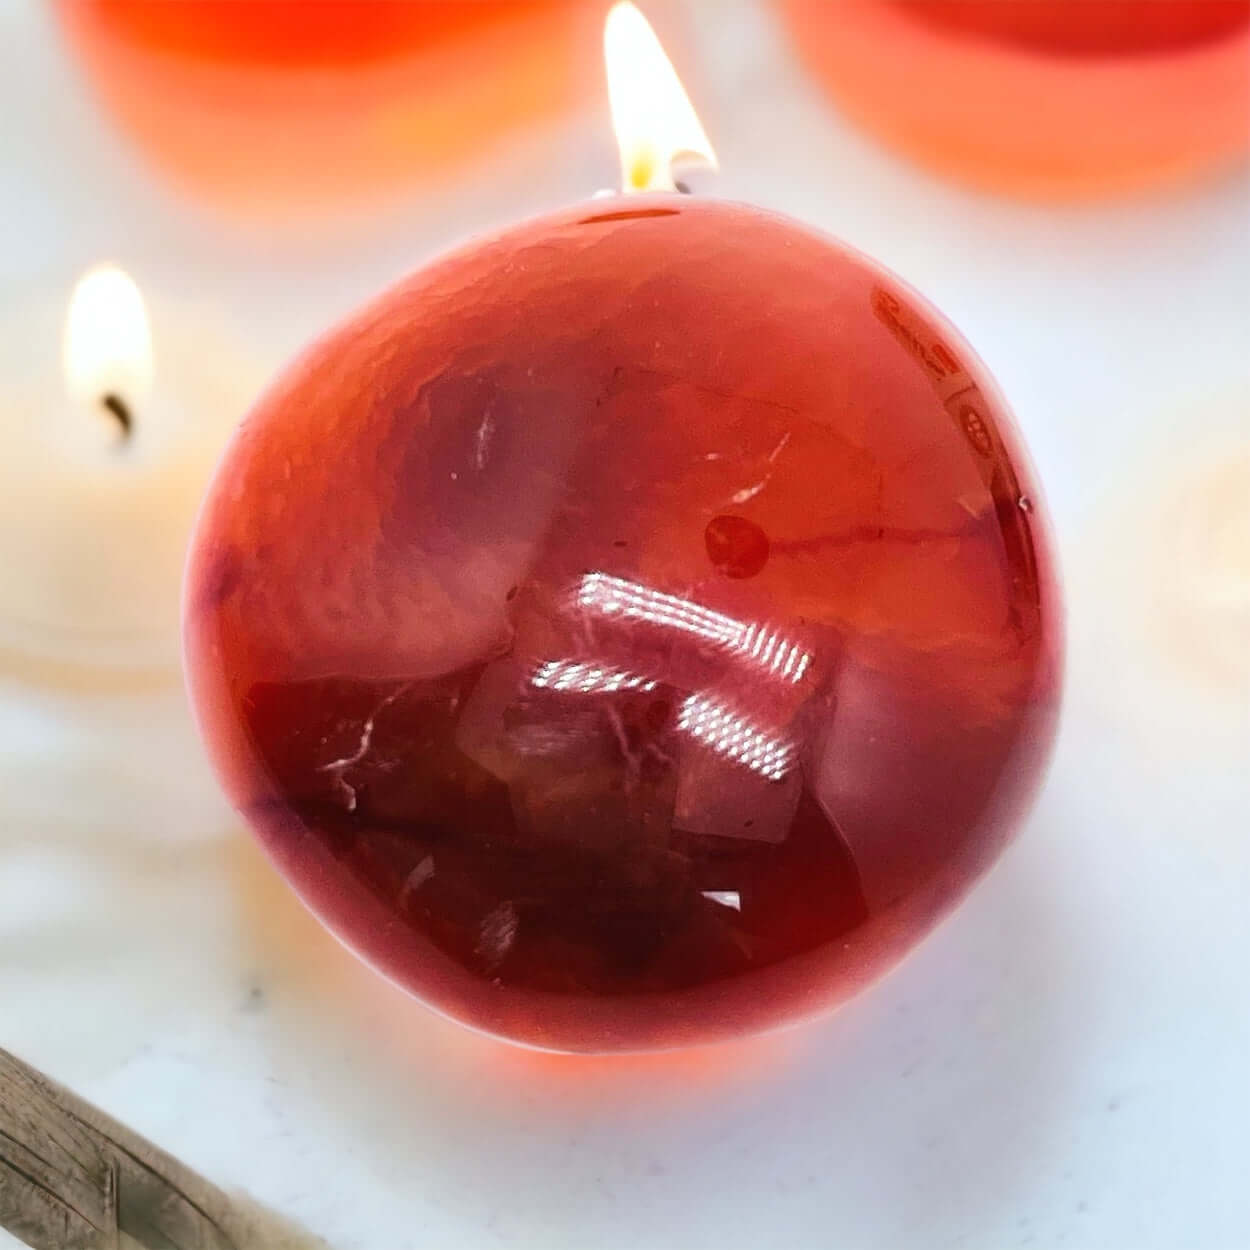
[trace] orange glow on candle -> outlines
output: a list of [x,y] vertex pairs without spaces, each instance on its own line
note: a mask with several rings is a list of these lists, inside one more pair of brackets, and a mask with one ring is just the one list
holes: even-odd
[[410,190],[528,125],[564,114],[594,92],[599,14],[580,0],[490,0],[469,4],[438,0],[331,0],[305,6],[274,0],[58,0],[63,27],[103,104],[152,163],[182,188],[237,215],[291,223],[354,209],[371,212],[384,195]]

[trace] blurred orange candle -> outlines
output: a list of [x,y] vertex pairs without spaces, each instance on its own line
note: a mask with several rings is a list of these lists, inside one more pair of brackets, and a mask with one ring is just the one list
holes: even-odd
[[1070,198],[1118,193],[1218,172],[1242,162],[1250,150],[1250,0],[840,0],[779,0],[793,27],[796,47],[846,114],[910,157],[942,173],[988,189],[1043,198]]
[[527,122],[558,114],[595,87],[592,70],[600,16],[586,0],[317,0],[57,0],[64,29],[83,60],[99,96],[151,159],[187,189],[240,211],[278,216],[321,214],[427,178],[462,154],[480,152],[492,134],[506,135]]

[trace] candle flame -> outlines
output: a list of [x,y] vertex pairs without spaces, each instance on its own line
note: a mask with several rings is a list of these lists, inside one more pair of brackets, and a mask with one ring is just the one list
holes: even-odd
[[69,302],[62,345],[65,384],[72,400],[93,407],[109,401],[131,407],[145,399],[153,384],[154,362],[149,323],[142,295],[133,280],[122,270],[112,265],[98,265],[87,271],[77,282]]
[[650,25],[635,5],[623,0],[609,11],[605,29],[605,56],[610,106],[622,163],[623,191],[675,190],[671,167],[676,161],[695,160],[716,169],[717,159],[700,121],[674,69]]

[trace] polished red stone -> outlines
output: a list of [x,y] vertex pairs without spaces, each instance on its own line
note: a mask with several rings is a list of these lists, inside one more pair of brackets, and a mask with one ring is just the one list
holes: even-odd
[[896,278],[831,239],[755,208],[659,195],[577,206],[450,255],[413,275],[310,349],[239,430],[209,494],[192,551],[186,598],[187,673],[206,739],[228,792],[308,905],[366,959],[433,1006],[489,1033],[573,1051],[660,1047],[735,1036],[826,1010],[885,970],[954,903],[1000,851],[1035,789],[1051,742],[1057,702],[1058,606],[1037,490],[995,387],[959,335]]

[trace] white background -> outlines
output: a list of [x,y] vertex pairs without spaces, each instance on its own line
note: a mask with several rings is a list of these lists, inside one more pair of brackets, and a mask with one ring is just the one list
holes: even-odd
[[[1017,843],[953,918],[880,985],[829,1020],[779,1037],[676,1056],[592,1061],[527,1055],[441,1022],[358,966],[300,909],[215,797],[176,690],[127,696],[47,694],[7,673],[0,682],[0,1041],[256,1206],[255,1245],[371,1250],[508,1246],[579,1250],[1056,1248],[1233,1250],[1250,1245],[1250,636],[1250,184],[1245,176],[1132,204],[1055,210],[979,198],[910,170],[840,121],[796,69],[771,18],[746,0],[694,0],[684,15],[660,14],[725,168],[715,193],[759,201],[822,225],[882,258],[934,299],[975,343],[1011,398],[1042,475],[1059,535],[1070,608],[1069,688],[1058,753],[1044,794]],[[566,201],[614,181],[616,157],[603,113],[524,140],[389,215],[328,233],[275,236],[228,228],[154,179],[92,106],[40,3],[0,0],[0,290],[16,315],[32,289],[59,294],[89,262],[118,259],[149,289],[194,300],[269,367],[378,287],[470,231]]]

